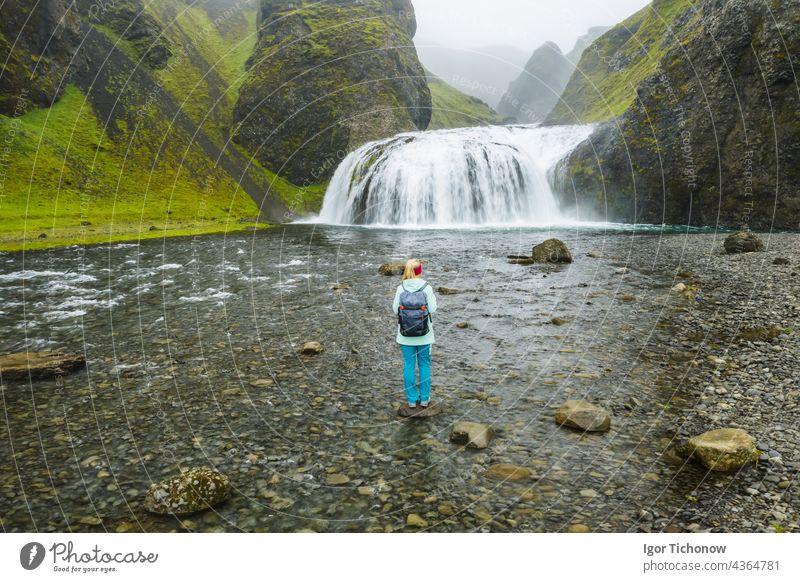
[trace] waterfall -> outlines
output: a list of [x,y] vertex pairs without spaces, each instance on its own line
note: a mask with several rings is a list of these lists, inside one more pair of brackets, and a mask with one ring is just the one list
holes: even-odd
[[551,190],[547,173],[555,163],[591,134],[592,126],[539,127],[535,126],[491,126],[448,130],[403,133],[390,138],[365,144],[347,156],[338,167],[326,192],[318,221],[326,223],[404,226],[528,225],[536,226],[553,224],[559,221],[558,206]]

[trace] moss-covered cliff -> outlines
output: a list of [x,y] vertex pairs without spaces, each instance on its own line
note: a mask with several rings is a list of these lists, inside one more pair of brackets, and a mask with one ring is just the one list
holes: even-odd
[[198,2],[125,0],[103,3],[81,0],[74,4],[58,0],[9,0],[0,7],[0,60],[8,63],[0,72],[0,133],[8,138],[0,164],[0,248],[31,248],[70,242],[87,242],[237,228],[249,220],[282,220],[288,207],[300,212],[318,204],[318,191],[299,189],[253,161],[229,141],[234,109],[246,62],[256,45],[257,0],[207,0]]
[[235,112],[236,142],[245,148],[264,166],[296,183],[307,184],[323,181],[330,176],[347,152],[367,141],[389,136],[401,131],[427,128],[431,114],[431,95],[412,40],[417,25],[410,0],[351,0],[309,1],[261,0],[257,49],[249,61],[248,74],[240,90]]
[[626,221],[707,224],[797,227],[800,220],[800,105],[796,75],[800,53],[800,0],[751,1],[747,0],[658,0],[607,33],[586,51],[563,96],[563,102],[550,117],[550,123],[606,121],[560,165],[556,174],[557,186],[566,203],[577,204],[582,214]]

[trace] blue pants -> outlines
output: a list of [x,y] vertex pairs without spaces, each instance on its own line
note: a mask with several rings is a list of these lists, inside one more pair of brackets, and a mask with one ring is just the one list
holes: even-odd
[[[404,383],[408,405],[415,405],[419,399],[424,405],[430,401],[431,385],[430,358],[431,344],[412,346],[400,345],[404,362]],[[419,390],[416,381],[416,370],[417,364],[419,367]]]

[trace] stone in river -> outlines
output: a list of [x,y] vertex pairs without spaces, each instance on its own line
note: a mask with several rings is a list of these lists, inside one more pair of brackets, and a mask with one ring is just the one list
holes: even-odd
[[405,267],[405,262],[388,262],[381,265],[378,270],[381,275],[388,276],[402,275],[404,271]]
[[569,526],[568,533],[590,533],[590,528],[583,524],[574,524]]
[[350,482],[350,478],[346,475],[342,474],[331,474],[326,476],[326,481],[328,485],[335,486],[342,485],[346,484]]
[[455,424],[450,434],[450,440],[460,444],[465,444],[468,448],[481,449],[485,449],[489,444],[493,436],[493,432],[490,426],[481,423],[465,421],[460,421]]
[[558,317],[553,317],[550,322],[553,325],[558,326],[562,326],[568,324],[568,320]]
[[597,259],[606,257],[605,256],[605,254],[600,251],[591,251],[587,253],[587,256],[591,258],[597,258]]
[[428,418],[440,415],[443,411],[441,405],[436,402],[431,402],[427,407],[423,408],[419,405],[414,408],[409,407],[406,403],[401,403],[397,411],[398,415],[403,418],[408,418],[421,419]]
[[317,341],[306,341],[301,350],[301,354],[306,355],[315,355],[320,354],[323,350],[322,345]]
[[773,260],[773,265],[789,265],[791,261],[787,258],[782,257],[778,257]]
[[568,427],[589,432],[604,432],[609,430],[611,421],[609,413],[605,410],[585,400],[568,400],[556,411],[555,420],[558,425]]
[[444,287],[438,287],[437,292],[442,295],[453,295],[465,293],[466,291],[461,289]]
[[764,243],[760,238],[750,231],[741,231],[732,234],[727,237],[724,242],[724,246],[726,253],[733,254],[762,251],[764,248]]
[[704,466],[711,470],[725,472],[737,469],[756,460],[757,456],[756,443],[755,439],[742,429],[732,428],[723,428],[709,431],[689,439],[686,448],[688,454],[700,460]]
[[558,239],[552,238],[534,246],[532,250],[532,257],[536,263],[571,263],[573,259],[571,254],[565,243]]
[[85,366],[85,359],[83,355],[75,354],[67,354],[59,352],[21,352],[0,357],[0,375],[3,381],[18,380],[26,380],[29,376],[34,379],[52,378],[59,375],[68,373]]
[[160,514],[168,514],[180,516],[198,512],[223,502],[230,498],[232,490],[231,484],[227,476],[213,469],[200,467],[190,469],[175,477],[161,482],[152,484],[145,495],[144,508],[150,512]]
[[743,340],[750,341],[770,341],[783,333],[783,329],[777,325],[771,325],[773,326],[757,327],[750,327],[742,329],[738,337]]
[[428,527],[428,522],[418,514],[412,513],[407,516],[406,524],[413,527],[424,528]]
[[492,479],[499,480],[518,481],[531,478],[532,474],[530,470],[526,468],[508,464],[494,464],[489,467],[484,474],[485,477]]

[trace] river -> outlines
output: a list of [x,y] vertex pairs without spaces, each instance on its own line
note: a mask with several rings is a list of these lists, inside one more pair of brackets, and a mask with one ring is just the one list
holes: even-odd
[[[636,252],[642,238],[669,236],[669,229],[596,225],[544,228],[395,229],[299,224],[249,233],[0,254],[0,352],[57,349],[86,353],[88,369],[55,382],[9,383],[2,389],[0,511],[4,531],[120,530],[273,531],[385,531],[402,528],[409,513],[421,514],[435,531],[558,531],[578,522],[602,531],[636,530],[638,511],[657,505],[677,511],[703,472],[688,464],[678,473],[672,465],[670,416],[681,398],[647,353],[670,342],[670,330],[660,319],[672,308],[669,290],[674,274],[636,270],[623,277],[614,273]],[[390,306],[397,280],[377,274],[379,264],[412,256],[424,258],[430,284],[467,290],[464,294],[440,296],[433,361],[433,397],[443,403],[445,414],[427,421],[399,421],[393,412],[402,397],[401,363]],[[229,475],[236,490],[230,502],[182,521],[148,515],[140,507],[148,484],[195,465],[210,465]],[[565,399],[586,397],[607,407],[614,417],[611,432],[587,436],[555,426],[552,413]],[[568,267],[508,265],[506,254],[529,254],[531,245],[554,235],[566,242],[577,260]],[[498,435],[485,451],[464,450],[448,441],[449,429],[457,419],[492,423]],[[533,478],[516,483],[488,481],[482,474],[494,462],[529,467]],[[297,354],[305,340],[320,340],[325,350],[315,358]],[[329,487],[327,474],[346,474],[350,483]],[[549,323],[554,315],[568,320],[563,327]],[[587,258],[588,251],[601,251],[606,258]],[[343,281],[351,288],[333,291]]]

